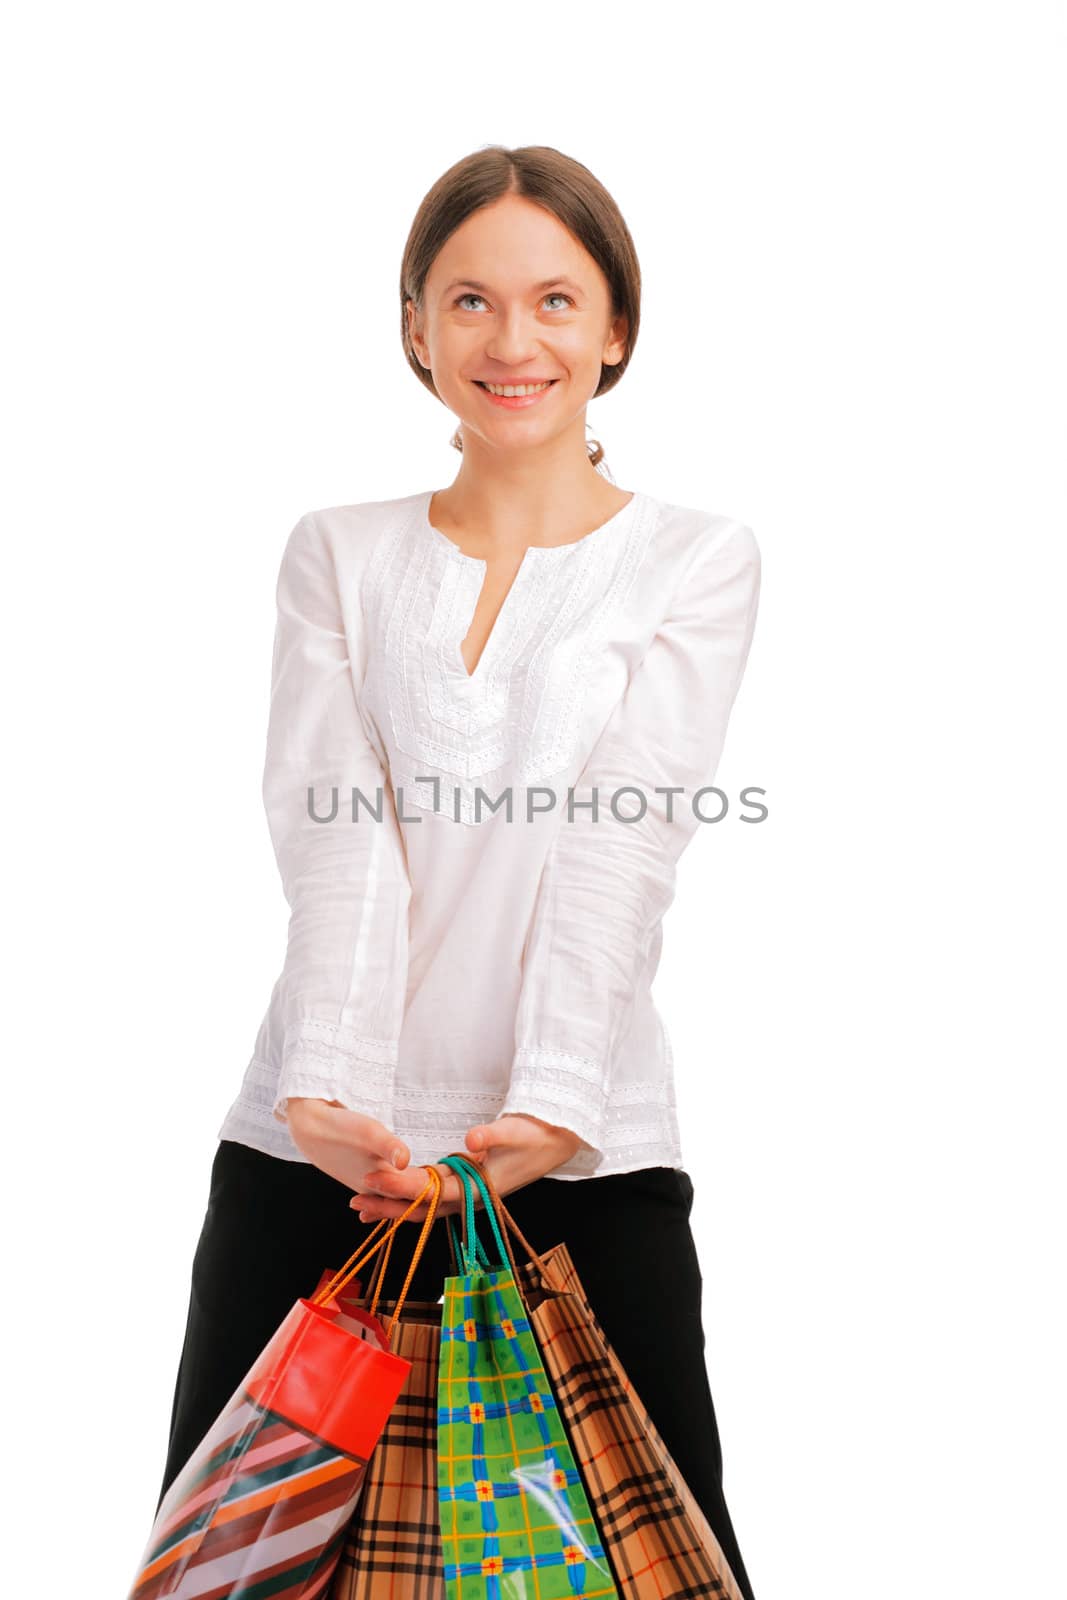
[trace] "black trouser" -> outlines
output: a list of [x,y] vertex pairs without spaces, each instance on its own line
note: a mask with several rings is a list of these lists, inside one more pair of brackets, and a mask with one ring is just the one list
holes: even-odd
[[[508,1194],[504,1202],[535,1250],[544,1251],[565,1240],[592,1308],[713,1530],[747,1600],[753,1597],[723,1494],[721,1446],[705,1363],[701,1308],[702,1280],[689,1220],[694,1190],[687,1173],[664,1166],[579,1180],[542,1178]],[[296,1299],[313,1294],[324,1268],[340,1268],[371,1229],[348,1204],[353,1191],[313,1165],[264,1154],[238,1142],[222,1140],[214,1157],[206,1215],[193,1262],[188,1318],[174,1396],[168,1458],[159,1500],[230,1398]],[[407,1298],[437,1302],[451,1268],[444,1221],[434,1224]],[[412,1222],[395,1239],[381,1289],[383,1298],[395,1297],[407,1272],[419,1228]],[[483,1217],[478,1232],[487,1243],[491,1235]]]

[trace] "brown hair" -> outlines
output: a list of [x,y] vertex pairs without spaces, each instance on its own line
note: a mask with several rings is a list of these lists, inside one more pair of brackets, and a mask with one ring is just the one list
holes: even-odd
[[[431,393],[438,395],[431,374],[419,361],[411,345],[406,308],[408,299],[421,309],[425,283],[433,262],[446,240],[470,215],[508,193],[516,193],[548,209],[575,236],[603,271],[610,290],[613,317],[626,314],[628,329],[625,352],[618,365],[603,366],[595,397],[607,392],[621,379],[632,354],[639,328],[641,273],[633,240],[616,202],[586,166],[549,146],[525,146],[512,149],[491,144],[459,160],[439,177],[419,205],[404,249],[400,277],[402,340],[408,364]],[[605,456],[601,444],[593,439],[589,453],[594,468]],[[463,450],[458,427],[450,443]]]

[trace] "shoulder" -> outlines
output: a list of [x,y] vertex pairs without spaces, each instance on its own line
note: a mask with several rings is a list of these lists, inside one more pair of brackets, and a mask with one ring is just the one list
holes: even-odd
[[291,537],[322,541],[337,551],[357,553],[370,547],[388,530],[402,526],[410,519],[422,497],[421,493],[414,493],[406,496],[335,505],[308,510],[298,521]]
[[359,580],[380,540],[391,531],[404,527],[415,511],[420,493],[407,496],[326,506],[305,511],[291,528],[282,553],[282,570],[304,570],[309,576],[329,574],[341,588]]
[[758,583],[761,564],[761,552],[755,533],[747,522],[728,513],[657,499],[657,557],[673,567],[679,589],[701,583],[720,583],[730,573],[747,574]]

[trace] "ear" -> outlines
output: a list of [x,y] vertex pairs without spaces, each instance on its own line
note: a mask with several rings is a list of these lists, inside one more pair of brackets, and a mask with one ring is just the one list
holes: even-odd
[[629,330],[629,320],[623,312],[612,323],[601,359],[603,365],[614,366],[622,360],[625,353]]
[[405,314],[407,318],[409,341],[414,352],[421,365],[429,371],[430,365],[428,354],[421,330],[421,320],[418,315],[417,308],[414,301],[410,297],[405,300]]

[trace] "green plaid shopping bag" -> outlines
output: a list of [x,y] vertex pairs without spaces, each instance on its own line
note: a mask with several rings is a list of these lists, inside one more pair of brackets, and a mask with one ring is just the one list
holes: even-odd
[[438,1502],[447,1600],[516,1600],[529,1595],[541,1600],[620,1599],[612,1571],[560,1414],[488,1194],[482,1190],[498,1253],[497,1264],[489,1262],[477,1234],[472,1180],[483,1184],[475,1168],[449,1155],[440,1162],[456,1172],[464,1188],[463,1237],[453,1241],[463,1271],[445,1279],[438,1377]]

